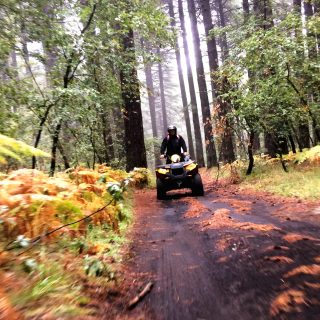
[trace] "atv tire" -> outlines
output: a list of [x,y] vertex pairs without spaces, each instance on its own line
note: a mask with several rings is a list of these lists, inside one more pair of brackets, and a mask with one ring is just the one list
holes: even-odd
[[192,188],[192,194],[195,196],[203,196],[204,194],[204,190],[202,181],[201,177],[199,173],[198,173],[193,177],[192,181],[192,185],[191,190]]
[[162,200],[165,199],[166,194],[166,190],[165,190],[163,181],[161,179],[157,178],[156,182],[157,192],[157,198],[158,200]]

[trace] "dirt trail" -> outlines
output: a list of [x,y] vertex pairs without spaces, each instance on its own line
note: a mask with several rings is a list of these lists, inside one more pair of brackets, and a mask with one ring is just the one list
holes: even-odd
[[[291,201],[271,197],[240,193],[234,188],[216,189],[207,183],[205,196],[196,198],[187,193],[180,193],[169,196],[167,200],[159,201],[155,200],[155,191],[142,191],[136,194],[135,212],[137,217],[132,234],[133,245],[130,251],[133,256],[129,263],[130,277],[138,279],[137,286],[153,280],[154,288],[137,307],[132,314],[134,319],[253,319],[320,319],[320,217],[315,206],[304,204],[297,200]],[[309,221],[298,221],[302,217],[308,217]]]

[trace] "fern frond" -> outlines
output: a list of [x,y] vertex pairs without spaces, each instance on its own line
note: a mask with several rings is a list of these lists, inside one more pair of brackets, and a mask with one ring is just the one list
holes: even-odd
[[10,157],[15,159],[19,161],[22,161],[21,156],[30,156],[45,157],[49,157],[51,156],[47,153],[39,149],[32,147],[25,143],[1,134],[0,135],[0,163],[6,163],[6,158],[4,157]]
[[21,161],[21,159],[17,154],[6,147],[5,147],[0,144],[0,153],[1,155],[11,157],[19,161]]

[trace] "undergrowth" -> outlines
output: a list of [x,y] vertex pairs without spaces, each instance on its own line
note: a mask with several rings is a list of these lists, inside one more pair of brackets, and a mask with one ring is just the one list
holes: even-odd
[[[108,287],[118,281],[118,264],[122,259],[121,248],[126,241],[126,231],[132,220],[132,188],[143,188],[149,184],[149,172],[145,169],[136,169],[128,174],[122,171],[101,166],[94,170],[79,168],[49,179],[42,172],[24,169],[4,176],[0,183],[2,187],[0,197],[0,281],[2,285],[0,289],[0,311],[5,318],[13,318],[12,312],[18,312],[18,318],[32,319],[46,317],[51,319],[89,315],[94,311],[90,305],[91,294],[85,288],[89,284],[98,288]],[[82,219],[108,204],[106,208],[87,219]],[[67,226],[62,226],[81,219],[83,221]],[[58,231],[46,236],[48,232],[54,231],[57,227]]]
[[319,199],[320,195],[320,146],[312,148],[296,154],[291,153],[283,157],[287,168],[289,172],[285,172],[282,167],[279,158],[271,159],[264,156],[255,156],[254,167],[252,174],[247,176],[246,171],[248,165],[247,161],[240,161],[238,160],[231,164],[224,165],[219,171],[213,169],[212,174],[214,178],[219,177],[219,180],[228,183],[233,183],[237,184],[242,188],[247,188],[261,191],[265,191],[284,196],[291,197],[314,200]]

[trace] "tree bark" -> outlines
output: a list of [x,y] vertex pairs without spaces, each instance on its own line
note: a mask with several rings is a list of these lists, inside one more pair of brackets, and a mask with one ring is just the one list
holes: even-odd
[[266,132],[264,136],[265,142],[265,147],[269,156],[272,158],[276,158],[277,151],[277,147],[275,143],[275,138],[273,134],[268,132]]
[[[47,106],[46,110],[44,114],[41,118],[39,128],[36,137],[34,145],[35,148],[37,148],[40,142],[41,137],[44,125],[46,121],[49,114],[50,110],[53,106],[53,104]],[[32,169],[35,169],[36,167],[36,158],[34,155],[32,158]]]
[[25,72],[26,75],[31,76],[30,64],[29,61],[30,61],[29,52],[27,44],[27,36],[24,23],[22,23],[21,28],[21,36],[22,54],[24,59],[26,63],[26,67]]
[[[317,47],[315,39],[315,35],[312,33],[307,29],[308,48],[308,54],[309,58],[315,58],[317,55]],[[307,22],[313,15],[313,9],[312,5],[310,1],[304,1],[304,11]]]
[[146,151],[145,147],[143,129],[143,125],[139,87],[136,68],[135,67],[136,62],[135,53],[133,31],[129,30],[127,34],[123,39],[123,45],[128,57],[128,62],[130,65],[127,70],[121,70],[120,75],[123,103],[124,101],[124,114],[125,136],[125,143],[127,160],[126,169],[129,171],[136,167],[147,167]]
[[53,133],[52,138],[51,158],[50,171],[49,175],[52,176],[53,176],[55,171],[56,165],[56,152],[58,147],[59,135],[61,130],[62,124],[62,120],[60,119],[58,124],[56,126]]
[[64,163],[64,167],[66,171],[68,169],[70,168],[70,164],[66,155],[63,147],[60,141],[58,141],[58,146],[57,146]]
[[192,35],[194,46],[194,51],[195,55],[196,65],[197,78],[198,82],[202,113],[205,140],[207,161],[207,167],[210,168],[218,165],[215,144],[213,134],[212,122],[211,117],[209,101],[208,96],[205,76],[204,69],[200,47],[200,38],[197,23],[197,18],[195,4],[194,0],[188,0],[188,7],[191,24]]
[[249,164],[246,173],[246,175],[250,175],[252,172],[254,164],[253,149],[254,138],[255,136],[254,131],[250,131],[249,139],[248,150]]
[[211,84],[212,96],[213,101],[215,101],[217,95],[216,92],[217,89],[216,78],[213,74],[218,71],[219,66],[218,61],[218,56],[216,40],[215,36],[209,36],[209,32],[214,29],[211,12],[210,1],[208,0],[200,0],[200,5],[201,11],[203,18],[203,23],[205,31],[209,63]]
[[218,62],[218,55],[217,50],[216,41],[215,37],[209,37],[209,32],[214,28],[212,20],[210,4],[209,0],[200,0],[200,4],[201,12],[203,17],[203,21],[205,32],[207,39],[208,57],[210,70],[213,101],[217,100],[217,110],[218,120],[220,124],[224,123],[224,132],[222,137],[221,154],[222,161],[230,163],[234,161],[235,159],[233,143],[232,135],[232,131],[230,128],[229,120],[225,117],[230,110],[230,106],[227,102],[222,100],[220,96],[223,92],[218,90],[218,84],[214,75],[215,72],[217,72],[219,67]]
[[[304,123],[299,122],[299,129],[298,127],[299,137],[299,143],[300,149],[305,148],[310,148],[310,137],[308,121],[303,121]],[[300,23],[300,27],[295,30],[295,35],[296,41],[303,36],[302,33],[302,21],[301,17],[302,1],[300,0],[293,0],[293,12],[300,16],[301,21]],[[297,53],[301,59],[304,59],[304,54],[303,50],[298,50]]]
[[[220,27],[224,28],[225,26],[226,28],[226,19],[224,9],[224,4],[222,0],[216,0],[218,17],[219,19]],[[224,31],[221,35],[220,40],[221,49],[222,53],[221,56],[222,61],[225,61],[228,56],[229,52],[226,34]]]
[[[249,166],[247,172],[248,175],[251,174],[254,165],[254,161],[253,154],[258,150],[261,148],[259,134],[259,132],[256,132],[252,123],[252,121],[247,118],[245,119],[250,131],[249,143],[248,147],[249,161]],[[244,23],[247,23],[250,16],[250,8],[249,1],[247,0],[243,0],[242,3],[243,13],[243,17]],[[252,70],[248,69],[248,75],[249,79],[253,77],[253,73]]]
[[[181,55],[177,39],[175,41],[175,51],[178,73],[182,103],[185,122],[186,126],[188,142],[188,147],[189,153],[192,159],[195,159],[195,154],[193,142],[189,112],[186,92],[184,79],[183,75],[181,59]],[[169,0],[168,3],[169,9],[169,13],[171,20],[171,26],[174,30],[176,26],[174,11],[173,2],[173,1],[174,0]]]
[[296,148],[294,140],[292,135],[291,132],[288,136],[290,142],[291,148],[293,153],[296,154]]
[[187,71],[187,73],[190,95],[190,102],[192,110],[194,129],[195,140],[196,150],[196,157],[199,167],[205,167],[203,152],[200,124],[197,105],[196,96],[193,78],[190,60],[189,53],[189,46],[188,46],[186,30],[185,25],[183,7],[182,0],[178,0],[179,15],[180,19],[183,41]]
[[[320,0],[315,0],[313,5],[314,13],[315,15],[316,13],[319,17],[320,7]],[[320,33],[317,33],[316,36],[317,40],[318,56],[320,55]]]
[[116,148],[114,150],[115,154],[116,155],[114,156],[119,158],[119,163],[123,162],[126,158],[126,154],[125,145],[124,140],[125,142],[125,129],[124,116],[120,107],[113,108],[112,113],[113,118],[115,121],[115,144]]
[[247,18],[248,20],[250,14],[250,10],[249,1],[247,0],[243,0],[242,3],[244,18],[245,21],[247,21]]
[[[152,130],[153,138],[157,138],[157,127],[156,120],[155,101],[154,86],[153,81],[152,70],[150,62],[144,61],[144,68],[146,80],[146,83],[148,98],[150,115],[152,127]],[[141,46],[144,47],[147,52],[151,51],[150,50],[150,49],[147,43],[146,45],[141,38]]]
[[[160,62],[159,61],[158,66],[159,85],[160,89],[161,105],[163,124],[162,122],[163,128],[163,133],[165,134],[167,130],[168,125],[167,116],[167,112],[165,96],[164,81],[163,73],[162,62]],[[159,46],[157,49],[157,53],[159,57],[161,56],[161,52]]]
[[274,25],[272,17],[272,9],[271,5],[270,0],[253,0],[253,10],[259,26],[266,30],[271,28]]

